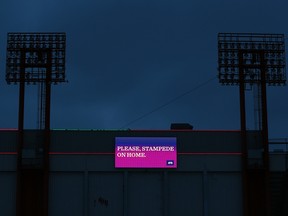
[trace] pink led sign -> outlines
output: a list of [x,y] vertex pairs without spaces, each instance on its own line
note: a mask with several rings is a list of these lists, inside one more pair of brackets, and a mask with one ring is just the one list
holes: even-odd
[[176,137],[115,137],[115,167],[118,168],[177,168],[177,160]]

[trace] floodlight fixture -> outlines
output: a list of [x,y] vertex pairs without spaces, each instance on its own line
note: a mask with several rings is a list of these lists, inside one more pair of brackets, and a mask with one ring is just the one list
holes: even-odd
[[66,82],[65,67],[66,33],[61,32],[55,33],[36,32],[30,33],[22,33],[16,32],[16,33],[7,33],[7,44],[6,67],[6,80],[8,84],[14,83],[15,84],[20,84],[19,93],[19,110],[18,127],[21,131],[24,127],[24,107],[25,85],[34,84],[39,84],[38,99],[38,129],[50,129],[50,108],[51,84]]
[[65,57],[66,37],[66,33],[8,33],[7,44],[6,69],[6,80],[8,84],[13,83],[18,83],[22,81],[27,84],[35,84],[41,82],[47,82],[46,76],[49,76],[49,81],[56,84],[60,82],[66,82],[65,73]]
[[242,70],[244,83],[248,83],[253,84],[260,83],[261,79],[261,71],[265,70],[265,82],[271,85],[284,85],[286,84],[285,40],[284,34],[278,34],[232,33],[218,33],[218,62],[219,82],[225,85],[239,85],[240,81],[240,70]]

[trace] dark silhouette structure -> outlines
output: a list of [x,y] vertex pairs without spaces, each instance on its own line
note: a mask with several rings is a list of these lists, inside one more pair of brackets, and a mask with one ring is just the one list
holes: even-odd
[[[228,85],[239,85],[240,102],[241,122],[243,165],[243,193],[244,215],[255,216],[271,215],[269,179],[269,161],[268,138],[267,106],[266,91],[266,84],[277,86],[285,85],[286,81],[285,62],[285,39],[283,34],[257,34],[235,33],[218,33],[218,60],[219,80],[221,84]],[[255,113],[258,117],[258,128],[261,132],[261,138],[260,146],[251,146],[247,145],[246,127],[246,117],[245,92],[247,85],[252,86],[256,86],[258,94],[257,101],[258,107]],[[258,151],[259,155],[257,159],[251,157],[251,151]]]
[[[20,83],[19,94],[19,105],[18,128],[19,132],[17,153],[18,157],[17,164],[17,208],[16,212],[17,216],[40,215],[48,215],[48,197],[49,163],[50,125],[50,112],[51,90],[51,83],[55,84],[66,81],[65,76],[65,55],[66,37],[65,33],[8,33],[6,68],[6,80],[8,84],[13,83]],[[38,129],[41,131],[37,145],[31,146],[25,135],[24,126],[25,84],[39,84],[39,101],[38,124]],[[33,159],[26,156],[33,153]]]

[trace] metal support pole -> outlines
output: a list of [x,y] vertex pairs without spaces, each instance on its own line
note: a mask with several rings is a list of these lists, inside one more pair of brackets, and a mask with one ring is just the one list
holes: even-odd
[[165,171],[163,173],[163,197],[162,195],[163,199],[163,216],[168,216],[169,208],[169,190],[168,173],[169,172]]
[[267,103],[266,82],[266,64],[265,59],[264,52],[260,52],[261,66],[261,95],[262,115],[262,132],[261,130],[262,135],[263,149],[264,150],[263,155],[263,163],[265,171],[265,192],[266,198],[265,196],[266,206],[266,210],[267,216],[270,216],[271,209],[270,200],[269,184],[270,180],[269,163],[269,157],[268,130]]
[[124,171],[123,190],[123,216],[128,216],[128,173],[129,175],[128,171]]
[[21,51],[21,57],[20,76],[20,80],[19,97],[19,106],[18,123],[18,129],[19,131],[23,131],[24,127],[24,113],[25,89],[25,51]]
[[248,192],[247,177],[247,169],[248,165],[247,161],[248,159],[247,155],[248,153],[247,148],[246,127],[246,113],[245,92],[245,81],[243,63],[243,53],[240,49],[238,54],[239,56],[239,84],[240,104],[240,116],[241,132],[241,136],[242,156],[242,184],[243,190],[242,188],[243,200],[243,216],[248,216],[248,195],[247,190]]
[[83,202],[84,200],[83,216],[88,216],[89,214],[89,172],[87,168],[87,158],[85,161],[84,181],[84,195]]
[[25,89],[25,51],[21,50],[20,65],[20,76],[19,97],[19,102],[18,123],[18,137],[17,158],[17,189],[16,210],[16,214],[17,216],[21,216],[22,212],[22,187],[23,189],[22,182],[22,152],[24,140],[24,119]]
[[45,95],[45,129],[46,131],[50,131],[50,114],[51,96],[51,89],[52,71],[52,54],[51,50],[48,50],[47,53],[47,60],[46,73],[45,86],[46,90]]
[[202,180],[203,188],[202,186],[203,196],[203,216],[208,216],[209,214],[209,193],[208,189],[209,185],[208,179],[208,175],[206,165],[202,174],[203,178],[202,176]]
[[44,152],[44,159],[43,163],[44,177],[44,194],[43,192],[44,198],[43,197],[44,202],[44,216],[48,216],[50,214],[48,213],[49,207],[49,172],[50,166],[49,159],[50,139],[50,115],[51,95],[51,79],[52,67],[51,52],[50,49],[47,53],[47,66],[46,75],[45,86],[46,90],[45,95],[45,131]]

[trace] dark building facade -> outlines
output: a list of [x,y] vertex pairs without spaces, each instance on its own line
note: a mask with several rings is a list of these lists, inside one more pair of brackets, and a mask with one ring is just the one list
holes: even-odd
[[[93,216],[109,215],[126,216],[176,216],[180,215],[219,216],[244,216],[245,188],[243,181],[241,135],[240,131],[205,131],[183,130],[143,131],[125,130],[121,131],[87,130],[51,130],[50,134],[48,198],[48,215],[53,216]],[[115,139],[121,137],[176,138],[177,168],[115,168]],[[3,215],[16,216],[17,190],[17,149],[19,134],[17,130],[0,130],[0,208]],[[271,187],[274,191],[271,209],[274,215],[282,215],[285,211],[283,204],[287,199],[283,184],[287,170],[287,152],[277,153],[270,152]],[[44,136],[42,131],[36,130],[25,130],[23,140],[22,163],[31,169],[37,169],[42,164]],[[248,155],[248,163],[252,166],[257,166],[262,150],[257,148],[257,142],[262,142],[258,131],[247,131],[247,140],[249,148]],[[37,193],[32,184],[24,190],[32,197],[27,196],[26,206],[37,206]],[[278,190],[278,195],[274,192]]]

